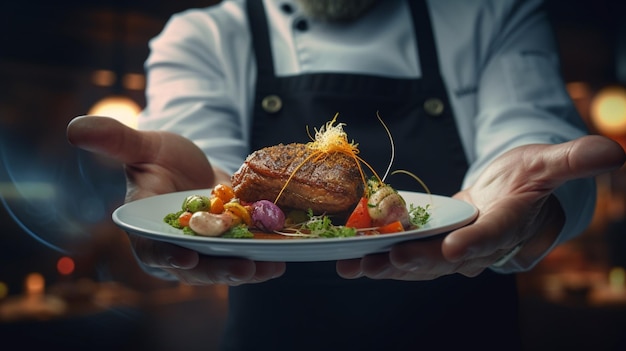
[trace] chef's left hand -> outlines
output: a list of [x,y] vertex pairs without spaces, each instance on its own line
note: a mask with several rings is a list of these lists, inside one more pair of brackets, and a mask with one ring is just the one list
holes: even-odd
[[457,193],[454,197],[471,203],[479,209],[479,215],[472,224],[435,238],[402,243],[395,246],[387,253],[370,255],[362,258],[337,262],[337,273],[344,278],[356,278],[364,276],[374,279],[429,280],[442,276],[457,273],[470,277],[478,275],[519,245],[524,243],[509,263],[526,269],[551,247],[561,230],[565,219],[559,202],[552,194],[557,187],[570,180],[595,176],[621,167],[626,160],[626,155],[622,147],[611,139],[594,135],[555,145],[536,144],[519,147],[504,154],[487,167],[473,186]]

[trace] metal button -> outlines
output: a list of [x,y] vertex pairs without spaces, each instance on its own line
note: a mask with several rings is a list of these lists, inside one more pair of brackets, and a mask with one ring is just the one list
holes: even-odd
[[280,5],[281,10],[285,13],[288,14],[292,14],[294,11],[294,9],[292,5],[288,3],[284,3]]
[[295,29],[302,32],[307,31],[309,27],[308,24],[307,20],[303,18],[296,19],[293,25]]
[[264,97],[261,103],[263,110],[269,113],[275,113],[281,110],[282,106],[282,101],[279,96],[275,95],[269,95],[265,97]]
[[423,107],[426,113],[432,116],[438,116],[442,114],[444,110],[444,104],[440,99],[436,98],[428,98],[424,103]]

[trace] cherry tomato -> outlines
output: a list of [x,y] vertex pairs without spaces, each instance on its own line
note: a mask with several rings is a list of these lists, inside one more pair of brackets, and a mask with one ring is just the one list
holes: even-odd
[[224,184],[218,184],[212,189],[211,193],[212,195],[221,199],[224,204],[227,203],[232,200],[235,196],[233,189],[229,186]]
[[210,208],[209,212],[215,214],[220,214],[224,212],[224,203],[221,198],[217,197],[211,197],[210,202]]
[[395,221],[378,228],[378,232],[382,234],[386,234],[400,232],[404,230],[404,228],[401,222],[402,221]]
[[353,211],[346,222],[346,226],[359,229],[371,227],[372,225],[372,220],[369,214],[368,207],[368,200],[366,197],[362,197]]
[[191,217],[193,214],[193,213],[189,211],[182,212],[178,219],[179,223],[181,227],[185,227],[189,226],[189,222]]

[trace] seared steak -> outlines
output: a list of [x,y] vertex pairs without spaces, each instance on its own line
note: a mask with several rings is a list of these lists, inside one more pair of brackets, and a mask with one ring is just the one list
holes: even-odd
[[292,174],[293,176],[277,202],[280,207],[306,210],[311,209],[315,214],[325,213],[329,214],[350,211],[363,194],[363,188],[362,179],[354,159],[344,154],[335,152],[324,155],[320,153],[321,159],[316,159],[317,155],[303,163],[314,151],[303,144],[294,143],[285,145],[281,144],[261,149],[250,154],[246,160],[232,178],[232,183],[236,196],[243,201],[251,202],[263,199],[274,201]]

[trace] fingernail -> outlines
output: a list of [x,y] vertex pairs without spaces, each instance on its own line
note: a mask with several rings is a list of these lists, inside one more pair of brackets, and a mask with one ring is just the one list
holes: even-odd
[[418,271],[423,267],[423,263],[422,260],[413,260],[406,263],[401,267],[399,268],[405,271],[409,271],[411,272]]
[[237,283],[242,282],[244,279],[240,277],[233,275],[226,275],[225,278],[227,280],[230,282]]
[[192,268],[196,266],[199,258],[197,253],[185,249],[179,248],[174,249],[170,250],[163,255],[167,255],[166,261],[172,268],[181,269],[188,269]]
[[363,274],[362,270],[358,270],[356,271],[350,272],[347,274],[340,274],[342,278],[349,279],[354,279],[359,278],[363,276]]
[[167,264],[173,268],[178,268],[176,269],[182,268],[182,265],[178,263],[175,257],[173,256],[168,256],[166,259]]
[[397,268],[391,264],[390,265],[386,265],[384,268],[377,272],[376,272],[370,276],[373,278],[385,278],[397,270]]
[[275,270],[271,277],[272,279],[280,277],[284,274],[285,271],[283,270],[277,269],[279,270]]

